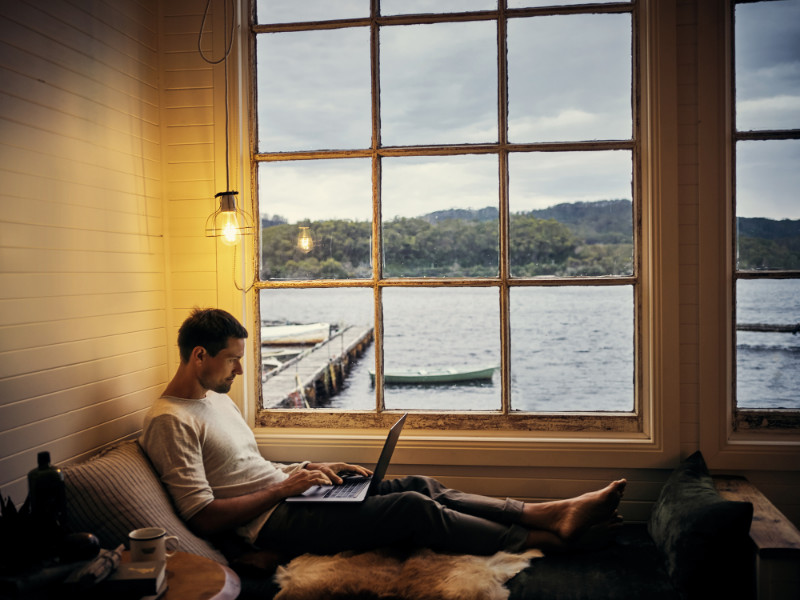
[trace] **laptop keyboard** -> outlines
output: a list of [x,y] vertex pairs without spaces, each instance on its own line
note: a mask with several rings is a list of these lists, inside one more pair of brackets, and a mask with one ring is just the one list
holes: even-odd
[[355,480],[345,480],[342,484],[333,486],[329,492],[325,494],[325,497],[331,497],[338,498],[355,496],[367,482],[363,477]]

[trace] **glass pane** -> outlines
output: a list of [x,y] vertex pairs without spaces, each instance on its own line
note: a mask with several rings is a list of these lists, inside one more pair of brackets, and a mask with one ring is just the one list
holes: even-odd
[[595,287],[556,287],[511,288],[510,297],[512,410],[552,412],[593,411],[632,411],[634,407],[634,294],[631,286]]
[[509,252],[511,276],[524,277],[548,275],[575,276],[631,275],[633,270],[632,156],[630,151],[595,151],[591,152],[550,152],[514,153],[509,155],[509,198],[510,220]]
[[797,167],[800,163],[800,140],[776,140],[738,142],[736,146],[736,195],[738,263],[738,269],[800,269],[800,203],[797,199],[797,191],[800,187],[800,172]]
[[632,135],[631,80],[632,64],[631,17],[627,14],[543,16],[508,20],[509,140],[516,143],[610,139],[630,139]]
[[768,409],[783,408],[800,409],[800,336],[791,329],[800,327],[800,280],[796,279],[737,280],[736,331],[736,394],[738,407]]
[[261,258],[261,279],[300,279],[367,278],[372,276],[370,248],[372,211],[371,180],[371,162],[368,158],[260,163],[258,168],[260,212],[262,229]]
[[257,0],[257,20],[258,24],[317,21],[370,17],[370,0],[364,0],[272,0]]
[[508,0],[508,8],[525,8],[534,7],[557,6],[565,6],[581,4],[597,4],[625,2],[627,0],[591,0],[590,2],[586,0]]
[[371,102],[369,28],[348,28],[344,29],[264,34],[257,36],[258,152],[367,148],[371,146]]
[[380,5],[381,15],[386,16],[404,14],[445,13],[493,10],[497,9],[497,0],[381,0]]
[[[496,370],[500,363],[499,318],[499,296],[496,288],[383,288],[384,337],[384,401],[386,409],[457,410],[500,410],[501,385],[499,374]],[[456,381],[440,382],[444,376]]]
[[497,142],[497,58],[496,25],[495,21],[383,27],[380,32],[381,143],[385,146]]
[[382,160],[382,229],[384,253],[384,275],[392,277],[497,276],[499,261],[498,194],[498,168],[496,155],[467,155],[444,157],[391,158]]
[[735,8],[735,65],[736,91],[736,126],[739,131],[800,128],[800,33],[800,0],[738,4]]
[[262,391],[264,408],[342,408],[366,410],[375,409],[374,390],[370,388],[369,369],[374,368],[374,349],[373,340],[374,308],[372,289],[331,288],[327,289],[273,289],[260,291],[261,327]]

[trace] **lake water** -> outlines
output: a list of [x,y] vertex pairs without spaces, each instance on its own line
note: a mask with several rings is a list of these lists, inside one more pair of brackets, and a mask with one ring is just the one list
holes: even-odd
[[[737,353],[736,373],[738,406],[745,408],[800,408],[800,334],[776,332],[754,332],[738,331],[736,335]],[[784,325],[800,323],[800,280],[740,280],[737,286],[737,323],[760,323]]]
[[[512,411],[631,411],[634,399],[633,291],[629,286],[600,286],[596,287],[536,287],[512,288],[510,295],[511,389]],[[500,364],[499,293],[495,288],[383,288],[384,369],[452,367],[482,367]],[[741,407],[800,407],[800,334],[738,332],[737,374]],[[261,292],[262,319],[297,322],[323,321],[369,327],[374,321],[372,289],[344,289],[266,290]],[[386,385],[384,400],[388,409],[473,410],[498,410],[502,401],[499,369],[490,382],[428,386]],[[740,281],[738,322],[787,324],[800,322],[800,282],[787,280]],[[329,407],[369,411],[375,407],[375,390],[368,373],[376,364],[373,344],[353,366],[341,393],[331,399]]]

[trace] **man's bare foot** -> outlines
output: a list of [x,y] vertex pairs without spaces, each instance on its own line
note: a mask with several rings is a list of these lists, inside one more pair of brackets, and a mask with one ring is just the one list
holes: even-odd
[[613,519],[627,483],[624,478],[611,483],[604,488],[571,499],[539,503],[526,503],[523,509],[522,524],[532,529],[547,530],[553,532],[566,542],[572,542],[593,526]]
[[552,553],[567,551],[568,545],[559,536],[552,532],[541,530],[533,530],[529,532],[526,542],[526,547],[539,549],[546,553]]

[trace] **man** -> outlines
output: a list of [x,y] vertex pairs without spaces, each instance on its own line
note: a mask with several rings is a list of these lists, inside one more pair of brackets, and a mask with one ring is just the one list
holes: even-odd
[[533,547],[550,550],[564,548],[594,526],[606,527],[619,519],[616,511],[625,487],[625,479],[612,482],[605,488],[563,501],[527,503],[512,499],[500,500],[448,489],[432,478],[417,476],[383,481],[375,494],[358,504],[301,504],[281,502],[287,497],[297,495],[316,484],[341,484],[341,473],[371,474],[365,467],[339,462],[278,465],[261,457],[253,433],[227,394],[236,376],[241,374],[247,331],[231,314],[217,309],[195,310],[180,328],[178,338],[181,361],[176,374],[146,416],[140,442],[154,464],[185,522],[202,537],[234,531],[251,545],[278,550],[289,556],[308,552],[322,554],[396,544],[475,554],[491,554],[500,550],[517,551]]

